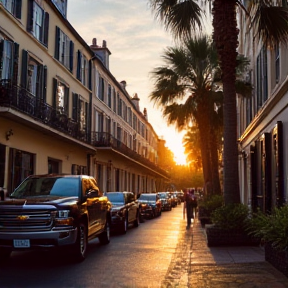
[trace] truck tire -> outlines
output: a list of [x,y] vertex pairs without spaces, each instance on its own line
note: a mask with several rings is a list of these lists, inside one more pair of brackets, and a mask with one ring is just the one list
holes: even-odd
[[73,251],[72,252],[74,257],[77,262],[82,262],[86,257],[87,247],[88,243],[87,232],[87,228],[85,224],[84,223],[80,223],[78,226],[78,233],[76,242],[73,247]]
[[107,218],[104,230],[99,236],[98,238],[100,243],[100,244],[105,245],[110,243],[110,224]]

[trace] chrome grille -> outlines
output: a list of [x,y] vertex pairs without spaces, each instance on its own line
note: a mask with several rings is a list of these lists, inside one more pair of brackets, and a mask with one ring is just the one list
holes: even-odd
[[29,231],[45,231],[50,230],[53,223],[54,215],[51,210],[25,209],[0,209],[0,232],[11,232],[24,231],[22,230]]

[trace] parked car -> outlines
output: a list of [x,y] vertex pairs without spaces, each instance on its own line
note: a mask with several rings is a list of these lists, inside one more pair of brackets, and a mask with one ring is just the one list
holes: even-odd
[[158,192],[159,197],[161,201],[162,207],[162,211],[171,211],[172,208],[171,199],[168,194],[168,192]]
[[173,208],[177,206],[177,200],[173,193],[174,192],[168,192],[168,194],[171,200],[171,204]]
[[153,218],[161,215],[162,210],[162,206],[161,201],[157,193],[142,193],[138,199],[139,200],[137,200],[141,207],[141,211],[142,211],[144,217],[149,218]]
[[88,240],[98,237],[101,244],[108,244],[110,241],[110,224],[111,220],[110,216],[111,204],[106,196],[103,196],[98,187],[96,181],[93,177],[84,175],[34,175],[26,178],[7,198],[0,202],[0,259],[2,260],[9,257],[12,251],[27,250],[36,248],[41,249],[60,248],[61,251],[68,249],[77,261],[83,261],[86,256]]
[[126,233],[129,224],[133,224],[135,228],[139,226],[140,219],[139,204],[135,200],[135,194],[131,192],[109,192],[105,194],[108,198],[112,205],[111,220],[111,228],[115,230],[119,230],[124,234]]

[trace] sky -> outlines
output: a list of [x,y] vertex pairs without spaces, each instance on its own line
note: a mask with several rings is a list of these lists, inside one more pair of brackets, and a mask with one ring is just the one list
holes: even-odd
[[103,39],[107,42],[107,47],[111,53],[109,60],[110,65],[109,69],[118,82],[125,80],[127,84],[126,88],[131,97],[136,93],[140,99],[139,105],[142,112],[146,107],[148,114],[148,121],[153,127],[158,136],[166,141],[166,145],[174,154],[175,160],[177,164],[186,164],[182,140],[184,132],[178,133],[173,125],[168,126],[162,115],[160,108],[158,108],[147,98],[153,89],[153,81],[151,78],[151,71],[155,68],[164,64],[163,59],[160,57],[168,46],[174,46],[173,38],[155,18],[148,4],[148,0],[68,0],[67,19],[88,45],[92,45],[92,39],[96,37],[98,45],[102,46]]

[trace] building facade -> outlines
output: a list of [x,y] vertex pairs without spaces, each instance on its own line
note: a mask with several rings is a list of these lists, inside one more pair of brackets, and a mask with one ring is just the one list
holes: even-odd
[[[242,202],[250,205],[255,211],[258,207],[264,212],[270,211],[274,207],[282,206],[287,201],[288,149],[287,145],[288,133],[288,50],[286,45],[282,44],[265,48],[256,35],[255,31],[250,31],[246,30],[247,24],[249,20],[240,11],[239,18],[240,35],[239,42],[239,53],[247,57],[250,61],[250,69],[245,76],[247,81],[253,84],[253,96],[250,98],[244,98],[239,95],[237,104],[238,110],[239,156],[240,185]],[[243,5],[248,5],[248,1],[243,1]]]
[[156,187],[169,182],[169,176],[165,170],[160,167],[158,153],[158,137],[148,119],[147,110],[140,111],[139,99],[136,93],[131,97],[127,91],[125,81],[119,83],[109,70],[109,58],[110,52],[105,41],[99,46],[95,37],[89,46],[71,25],[67,19],[67,1],[49,0],[45,1],[35,0],[0,0],[0,186],[11,191],[27,176],[31,174],[61,173],[72,174],[87,174],[96,177],[101,191],[132,191],[136,193],[156,191]]

